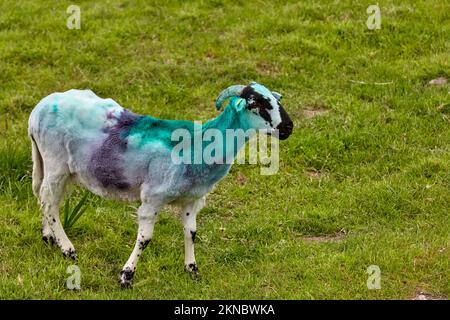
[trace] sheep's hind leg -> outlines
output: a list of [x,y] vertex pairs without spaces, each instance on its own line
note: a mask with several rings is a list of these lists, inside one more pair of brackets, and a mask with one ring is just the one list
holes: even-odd
[[205,203],[205,196],[185,206],[182,211],[183,216],[183,220],[185,241],[185,267],[188,272],[194,277],[198,276],[199,272],[196,262],[195,258],[194,249],[194,245],[196,234],[196,217],[198,212],[204,207]]
[[[76,253],[73,245],[67,236],[60,221],[59,214],[59,207],[64,197],[69,176],[68,172],[64,171],[56,173],[54,166],[52,174],[46,174],[43,180],[40,192],[41,205],[43,213],[43,225],[42,229],[44,241],[53,240],[60,248],[64,256],[67,256],[75,260]],[[50,172],[50,167],[49,170],[45,170],[45,172]]]
[[143,251],[149,243],[151,239],[153,232],[156,219],[159,208],[149,203],[142,203],[138,210],[138,233],[136,242],[133,250],[128,260],[120,273],[119,280],[120,283],[123,288],[127,288],[131,287],[134,275],[139,258]]
[[[46,243],[52,244],[56,243],[55,237],[50,227],[50,225],[47,218],[45,214],[43,214],[42,219],[42,226],[41,230],[42,236],[42,240]],[[44,207],[42,207],[43,212],[44,211]]]

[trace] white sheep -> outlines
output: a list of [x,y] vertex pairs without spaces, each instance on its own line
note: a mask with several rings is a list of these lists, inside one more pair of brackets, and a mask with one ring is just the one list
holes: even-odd
[[[59,246],[63,254],[72,258],[76,256],[74,247],[64,231],[59,218],[59,208],[69,184],[76,183],[102,197],[141,202],[138,212],[138,233],[135,247],[120,274],[120,284],[125,287],[130,287],[139,257],[151,239],[157,214],[163,206],[170,203],[182,206],[185,241],[185,266],[190,273],[198,273],[194,252],[194,243],[196,232],[196,216],[205,204],[206,195],[229,171],[231,164],[225,161],[210,164],[202,163],[174,163],[171,152],[177,142],[172,139],[173,132],[178,129],[194,132],[194,123],[189,121],[162,120],[133,113],[123,108],[112,99],[102,99],[89,90],[70,90],[63,93],[54,93],[41,100],[31,113],[29,120],[29,133],[32,143],[33,173],[32,187],[41,204],[43,213],[42,226],[42,236],[45,241],[52,240]],[[230,97],[229,103],[221,114],[203,125],[202,130],[215,129],[222,133],[227,129],[264,129],[278,133],[279,139],[285,139],[292,133],[293,123],[279,102],[281,96],[256,83],[246,86],[232,86],[224,90],[216,100],[217,109]],[[234,156],[243,143],[232,140],[233,150],[229,150],[230,141],[224,141],[224,156]]]

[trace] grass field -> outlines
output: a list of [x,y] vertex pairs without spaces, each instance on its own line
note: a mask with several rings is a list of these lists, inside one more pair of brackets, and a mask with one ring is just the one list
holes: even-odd
[[[450,228],[450,84],[432,85],[428,82],[439,77],[450,78],[450,3],[443,1],[380,1],[382,29],[370,31],[366,26],[368,1],[267,2],[259,1],[162,1],[76,1],[81,9],[81,30],[71,30],[66,27],[68,1],[0,1],[0,299],[9,299],[353,299],[411,299],[420,292],[446,299],[450,296],[449,240]],[[197,260],[202,277],[192,281],[183,266],[183,235],[181,222],[175,211],[163,211],[156,226],[153,240],[140,260],[133,290],[121,290],[117,282],[118,274],[133,248],[136,230],[135,213],[137,205],[105,200],[90,194],[87,211],[68,233],[79,255],[75,263],[63,258],[59,250],[41,241],[39,206],[31,191],[31,148],[26,132],[28,115],[40,99],[53,92],[88,87],[102,97],[111,97],[128,109],[162,118],[205,121],[218,115],[212,101],[221,90],[232,84],[246,84],[254,80],[284,94],[283,104],[296,125],[292,136],[280,144],[280,171],[274,176],[261,176],[259,165],[234,165],[229,175],[212,191],[198,220]],[[66,289],[67,267],[74,263],[81,268],[81,291]],[[381,290],[367,289],[368,266],[377,264],[381,271]],[[70,202],[77,202],[82,193],[75,189]]]

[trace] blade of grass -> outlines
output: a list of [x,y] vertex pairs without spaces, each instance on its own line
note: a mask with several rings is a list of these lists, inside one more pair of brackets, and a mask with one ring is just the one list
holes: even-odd
[[73,226],[77,221],[84,213],[86,211],[87,207],[83,207],[85,208],[82,208],[78,214],[73,217],[71,221],[70,226]]
[[86,191],[83,196],[72,211],[69,217],[68,222],[68,227],[70,228],[79,218],[84,212],[85,211],[84,209],[78,217],[77,218],[77,214],[78,214],[85,203],[87,199],[88,195],[88,194]]
[[67,199],[64,206],[64,223],[63,221],[64,228],[71,228],[79,218],[83,215],[87,208],[87,206],[85,206],[88,196],[88,192],[85,192],[80,200],[75,207],[71,210],[70,209],[70,201],[71,200]]
[[67,199],[64,205],[64,224],[63,222],[64,228],[67,228],[68,226],[68,221],[70,205],[70,201],[71,200]]

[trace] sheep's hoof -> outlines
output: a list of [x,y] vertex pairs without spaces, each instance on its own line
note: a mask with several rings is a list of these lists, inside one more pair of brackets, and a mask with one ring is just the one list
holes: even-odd
[[76,258],[76,253],[75,249],[71,248],[67,250],[63,250],[62,252],[65,258],[66,257],[67,257],[71,259],[71,260],[75,260]]
[[128,289],[132,288],[132,283],[134,275],[134,271],[127,267],[127,268],[121,271],[119,277],[119,282],[122,288],[124,289]]
[[192,279],[199,279],[200,277],[200,275],[199,270],[195,262],[190,264],[186,265],[186,270],[187,270],[189,274]]

